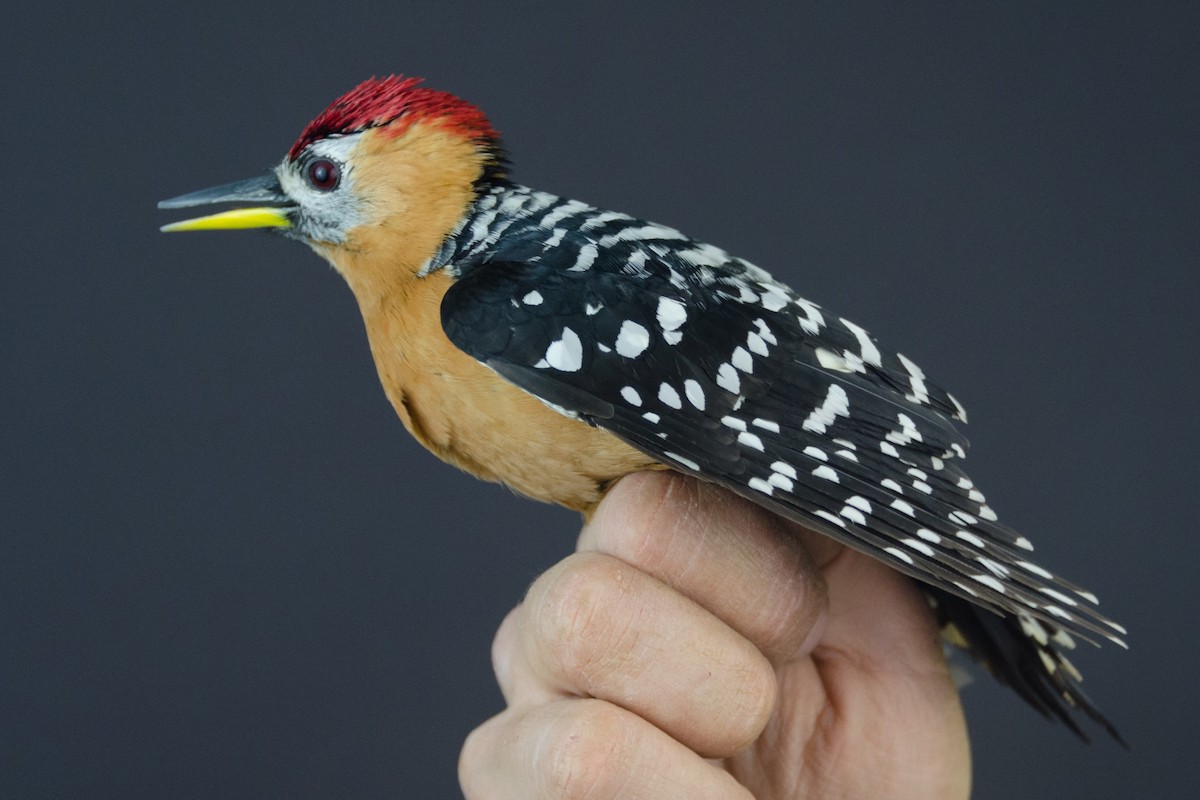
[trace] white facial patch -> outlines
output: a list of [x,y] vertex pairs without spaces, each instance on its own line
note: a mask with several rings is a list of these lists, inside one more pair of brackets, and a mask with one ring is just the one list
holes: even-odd
[[[368,222],[363,210],[364,204],[355,192],[353,153],[363,134],[356,133],[322,139],[308,146],[294,162],[286,158],[275,170],[283,192],[300,208],[293,220],[296,232],[301,238],[335,244],[344,243],[350,230]],[[338,185],[333,190],[323,191],[311,186],[306,177],[306,172],[312,161],[326,159],[336,164],[340,174]]]

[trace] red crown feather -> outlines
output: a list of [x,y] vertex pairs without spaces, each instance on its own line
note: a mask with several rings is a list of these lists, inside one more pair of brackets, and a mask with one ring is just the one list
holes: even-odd
[[307,125],[287,155],[293,160],[311,143],[333,135],[353,133],[372,128],[388,126],[387,135],[397,137],[418,121],[438,119],[491,149],[497,146],[499,135],[482,112],[476,107],[449,93],[419,86],[423,79],[393,75],[383,78],[371,77],[337,99]]

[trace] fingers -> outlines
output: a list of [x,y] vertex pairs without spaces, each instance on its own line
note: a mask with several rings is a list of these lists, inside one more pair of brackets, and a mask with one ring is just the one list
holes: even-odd
[[[828,627],[818,648],[812,654],[830,704],[840,718],[843,738],[863,742],[877,741],[882,731],[909,730],[920,734],[894,739],[885,750],[892,760],[887,769],[898,774],[927,765],[934,754],[941,754],[941,763],[960,766],[940,776],[957,787],[969,782],[970,759],[961,703],[944,658],[939,634],[927,603],[915,583],[877,561],[859,553],[848,552],[827,573],[832,608]],[[962,796],[957,791],[944,796]]]
[[591,798],[610,800],[651,797],[673,800],[752,800],[752,796],[727,773],[712,765],[634,713],[600,700],[577,699],[509,709],[474,731],[466,740],[459,763],[460,784],[468,800],[513,800]]
[[865,556],[777,518],[745,501],[685,477],[657,474],[630,476],[613,488],[580,536],[580,551],[543,575],[500,627],[493,649],[494,668],[510,708],[475,731],[467,741],[459,768],[464,791],[470,800],[551,797],[749,798],[751,793],[703,757],[728,757],[723,764],[748,787],[852,787],[838,796],[879,796],[880,775],[890,786],[938,786],[910,796],[961,796],[969,784],[969,755],[957,696],[945,672],[932,618],[913,582]]
[[[503,622],[493,649],[494,667],[509,705],[531,705],[569,696],[604,698],[639,715],[690,748],[707,756],[727,756],[758,736],[774,708],[775,673],[764,654],[781,663],[807,653],[818,639],[826,607],[823,577],[794,529],[748,502],[681,476],[639,475],[623,480],[602,504],[580,538],[582,551],[553,568],[533,584],[525,602]],[[828,560],[838,549],[826,547],[821,556]]]
[[830,620],[821,644],[822,649],[848,654],[864,668],[880,672],[914,671],[922,674],[932,669],[940,674],[946,671],[939,634],[927,601],[913,581],[876,560],[856,552],[848,552],[825,572],[831,603]]
[[659,472],[627,476],[612,489],[580,536],[579,548],[610,554],[661,580],[705,608],[750,640],[777,665],[805,656],[819,638],[828,605],[821,567],[844,549],[829,538],[808,532],[745,500],[716,487],[675,474]]
[[593,552],[574,554],[536,580],[523,604],[498,634],[496,651],[506,698],[514,705],[542,704],[550,697],[583,696],[607,700],[633,712],[688,747],[705,755],[721,756],[737,751],[758,736],[768,719],[776,701],[774,669],[753,644],[709,612],[659,580],[611,556]]

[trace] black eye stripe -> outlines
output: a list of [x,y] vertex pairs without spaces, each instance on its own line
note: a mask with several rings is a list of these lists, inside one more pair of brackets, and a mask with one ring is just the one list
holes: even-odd
[[311,161],[304,167],[304,175],[308,183],[314,188],[320,191],[331,191],[337,187],[340,181],[340,169],[336,162],[324,158]]

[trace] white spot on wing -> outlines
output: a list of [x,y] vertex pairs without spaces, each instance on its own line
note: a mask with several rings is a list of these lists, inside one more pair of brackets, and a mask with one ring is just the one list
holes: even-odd
[[650,335],[645,327],[631,320],[625,320],[622,325],[616,339],[616,352],[620,355],[630,359],[638,356],[648,348],[650,341]]
[[823,509],[818,509],[814,511],[815,515],[842,528],[846,527],[844,520]]
[[839,512],[839,515],[861,526],[866,526],[866,519],[862,512],[846,504]]
[[898,358],[909,374],[912,391],[911,399],[919,403],[925,404],[929,401],[929,397],[925,382],[925,375],[919,366],[902,354],[897,353]]
[[829,370],[848,373],[853,371],[847,363],[845,359],[830,350],[823,348],[816,348],[815,353],[819,363],[824,368]]
[[665,331],[675,331],[687,321],[687,312],[683,305],[675,299],[663,297],[659,299],[656,315],[659,326]]
[[747,431],[747,426],[745,421],[740,418],[731,415],[727,415],[721,419],[722,424],[735,430],[742,431]]
[[950,401],[956,410],[957,417],[963,422],[967,422],[967,413],[965,409],[959,401],[954,396],[947,393],[947,397]]
[[973,588],[968,585],[958,581],[951,581],[954,585],[964,592],[973,597],[979,597],[978,593]]
[[543,297],[537,290],[531,291],[522,298],[522,302],[528,305],[539,305],[543,303]]
[[797,479],[797,473],[794,467],[786,462],[778,461],[772,463],[771,468],[774,471],[787,476],[793,479]]
[[1016,561],[1017,565],[1034,574],[1042,578],[1053,581],[1054,575],[1040,566],[1031,562],[1023,561]]
[[1006,577],[1011,573],[1008,569],[998,562],[983,556],[978,556],[976,559],[978,563],[992,573],[1002,578]]
[[814,335],[819,334],[821,329],[826,323],[819,307],[813,303],[802,298],[797,298],[795,301],[796,305],[805,313],[796,316],[804,332]]
[[861,358],[868,364],[877,367],[882,367],[881,354],[877,347],[865,330],[859,326],[843,318],[839,321],[855,336],[858,341]]
[[769,356],[769,351],[765,342],[761,336],[754,332],[750,332],[747,337],[747,345],[752,352],[762,356]]
[[756,319],[755,324],[758,329],[759,334],[765,342],[775,346],[778,343],[776,338],[764,320],[760,319]]
[[840,483],[838,475],[836,471],[827,465],[822,464],[812,471],[812,475],[819,478],[836,483]]
[[984,575],[981,571],[978,575],[971,576],[972,582],[981,583],[987,587],[1001,594],[1008,594],[1002,583],[995,578],[988,575]]
[[539,224],[546,229],[555,226],[559,222],[584,212],[592,210],[590,206],[578,200],[568,200],[560,205],[544,217]]
[[695,379],[686,379],[684,383],[685,394],[690,403],[700,411],[705,410],[705,397],[701,386]]
[[932,557],[935,555],[935,551],[928,545],[918,539],[906,538],[901,542],[906,546],[928,557]]
[[955,533],[956,537],[978,548],[984,548],[986,543],[978,536],[965,530],[960,530]]
[[[636,241],[656,239],[661,240],[672,240],[685,239],[684,235],[677,230],[664,226],[652,223],[648,223],[641,226],[624,228],[613,234],[606,235],[600,239],[601,244],[607,247],[622,241]],[[614,219],[630,219],[625,215],[614,216]]]
[[716,381],[719,386],[732,394],[738,394],[740,391],[740,376],[730,363],[722,363],[718,369],[717,374]]
[[773,495],[774,487],[766,481],[757,477],[753,477],[749,479],[748,484],[751,488],[768,495]]
[[752,433],[746,432],[741,432],[738,437],[738,442],[754,449],[761,451],[765,451],[761,438]]
[[1078,602],[1072,598],[1054,589],[1047,587],[1039,587],[1039,591],[1069,606],[1078,606]]
[[770,311],[778,311],[786,307],[789,301],[788,296],[781,290],[772,286],[768,286],[766,291],[761,294],[761,302],[764,308]]
[[678,257],[696,266],[719,266],[729,260],[729,255],[724,251],[712,245],[701,243],[692,248],[677,252]]
[[768,478],[768,483],[781,489],[784,491],[789,492],[793,489],[793,481],[789,478],[774,471]]
[[1066,631],[1061,629],[1056,631],[1053,637],[1056,643],[1067,649],[1076,649],[1076,642]]
[[589,242],[579,249],[579,255],[575,257],[575,265],[571,267],[570,272],[585,272],[592,268],[592,264],[596,263],[596,258],[600,253],[596,246]]
[[955,509],[948,514],[948,518],[957,524],[965,526],[972,526],[976,524],[978,520],[973,516],[959,509]]
[[1016,614],[1021,627],[1025,635],[1037,641],[1039,645],[1046,646],[1049,642],[1049,637],[1045,628],[1039,621],[1034,618],[1026,611],[1020,611]]
[[802,424],[802,429],[817,433],[824,433],[834,421],[837,416],[848,416],[849,412],[848,396],[843,388],[836,384],[831,384],[822,405],[814,409],[808,416]]
[[564,328],[561,338],[551,343],[546,351],[545,360],[550,367],[565,372],[575,372],[580,370],[582,366],[582,344],[578,335],[571,328]]
[[640,395],[634,387],[630,386],[626,386],[621,389],[620,393],[623,399],[628,403],[636,407],[640,407],[642,404],[642,400]]
[[752,355],[744,348],[739,346],[734,349],[731,358],[731,362],[733,366],[745,373],[750,374],[753,372],[753,364]]
[[692,470],[699,471],[699,465],[694,461],[678,454],[671,452],[664,452],[664,457],[672,460]]
[[680,396],[675,388],[666,383],[662,383],[659,390],[658,399],[664,404],[677,410],[682,408],[682,404]]
[[872,513],[872,507],[869,501],[865,498],[855,494],[846,500],[846,505],[855,507],[866,513]]

